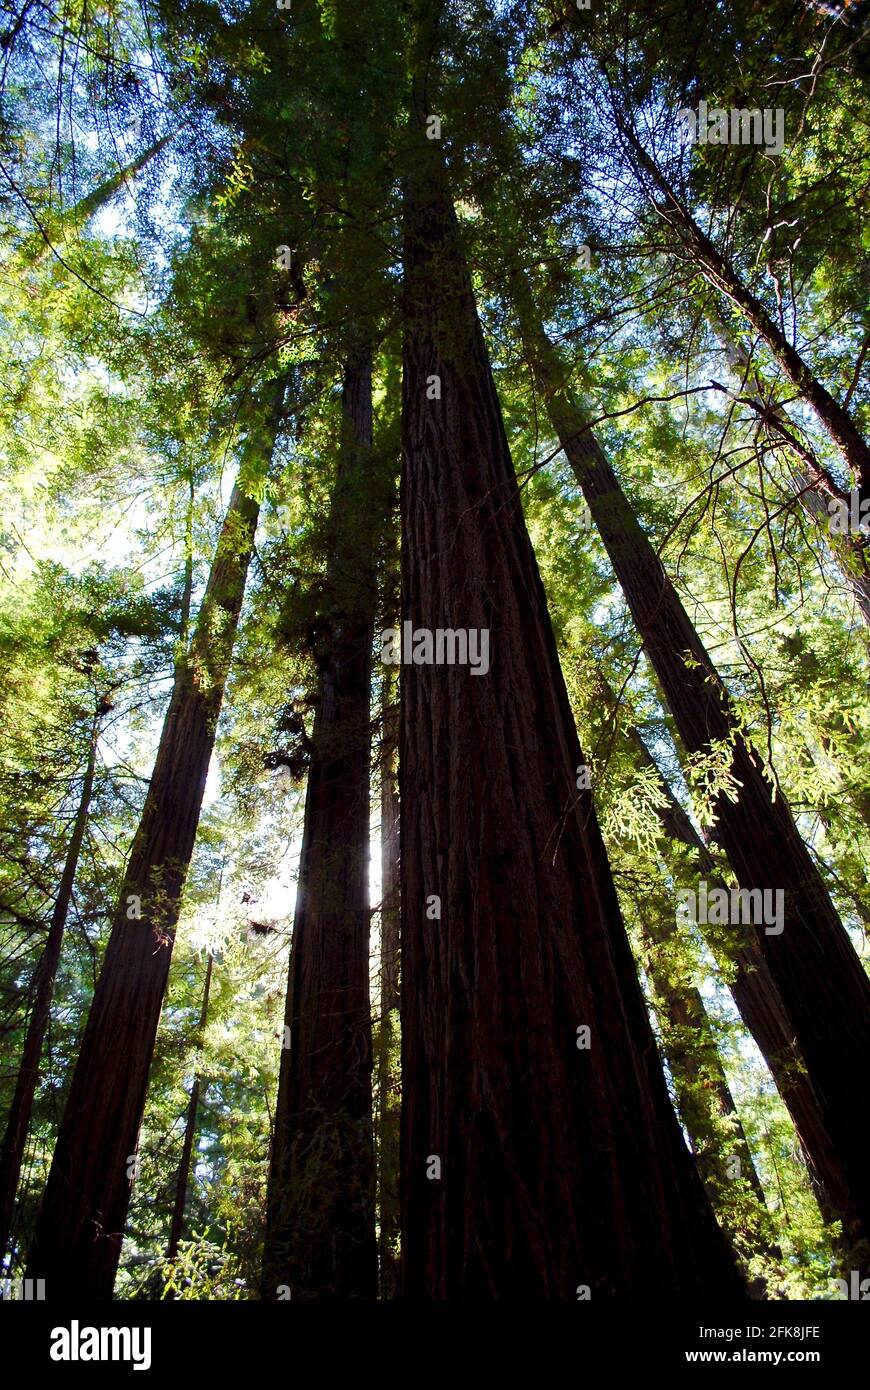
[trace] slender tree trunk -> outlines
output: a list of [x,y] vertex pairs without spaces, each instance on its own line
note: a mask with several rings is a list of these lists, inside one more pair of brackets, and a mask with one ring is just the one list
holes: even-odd
[[188,479],[188,502],[185,526],[185,553],[184,580],[180,613],[180,637],[185,651],[190,641],[190,623],[193,589],[194,567],[193,540],[193,519],[195,499],[195,479],[192,467]]
[[[677,1091],[681,1117],[688,1132],[705,1181],[711,1176],[710,1166],[718,1157],[718,1141],[711,1115],[732,1117],[736,1153],[755,1195],[764,1205],[764,1196],[717,1048],[702,996],[683,972],[674,969],[669,949],[676,935],[673,905],[656,898],[649,908],[637,900],[634,907],[641,923],[645,952],[645,967],[656,997],[657,1007],[669,1028],[665,1048]],[[714,860],[633,724],[623,733],[641,768],[651,768],[668,803],[657,812],[665,834],[691,847],[702,870],[718,881]],[[619,700],[600,668],[597,675],[608,714],[617,717]],[[757,951],[751,964],[766,969]],[[708,1093],[698,1105],[699,1082]],[[716,950],[715,936],[710,949]],[[712,1100],[712,1108],[702,1102]]]
[[726,1179],[721,1138],[715,1119],[728,1118],[733,1140],[727,1155],[739,1158],[740,1170],[763,1209],[764,1196],[743,1126],[729,1086],[700,991],[665,961],[665,954],[677,931],[668,916],[654,917],[641,908],[645,964],[663,1026],[664,1048],[675,1085],[681,1117],[690,1136],[704,1183],[720,1188]]
[[421,138],[405,193],[405,330],[403,396],[403,615],[416,626],[488,632],[489,671],[458,665],[403,665],[400,740],[402,944],[402,1293],[409,1299],[596,1298],[655,1290],[670,1295],[740,1296],[742,1285],[679,1131],[663,1078],[589,792],[576,790],[577,768],[583,762],[521,503],[451,201],[431,143]]
[[[722,971],[741,1017],[759,1049],[793,1121],[815,1196],[825,1221],[830,1223],[838,1219],[838,1210],[826,1187],[825,1178],[834,1185],[841,1208],[849,1190],[827,1128],[826,1120],[805,1065],[797,1051],[787,1015],[765,959],[754,939],[723,940],[722,931],[708,926],[699,928]],[[645,765],[655,767],[669,804],[659,812],[665,834],[692,849],[700,873],[711,888],[727,888],[712,854],[654,761],[637,729],[633,729],[630,736]]]
[[34,975],[33,1002],[11,1107],[7,1121],[0,1158],[0,1262],[8,1249],[14,1205],[31,1117],[43,1045],[48,1025],[57,969],[82,846],[87,825],[96,765],[100,717],[99,711],[94,716],[82,788],[46,942]]
[[788,473],[789,484],[807,513],[821,530],[848,587],[852,592],[864,621],[870,625],[870,571],[864,546],[850,533],[832,533],[830,528],[831,516],[827,505],[832,497],[847,501],[834,481],[810,451],[797,440],[791,420],[782,405],[765,403],[758,371],[752,371],[750,359],[745,349],[715,312],[709,312],[710,322],[726,353],[732,374],[740,378],[741,396],[747,388],[747,379],[751,370],[753,381],[749,388],[749,402],[761,417],[766,418],[789,444],[796,458],[796,464]]
[[[634,911],[640,923],[646,973],[652,988],[662,1034],[663,1048],[674,1084],[680,1116],[690,1138],[701,1175],[716,1209],[733,1177],[725,1162],[739,1159],[739,1178],[744,1176],[758,1209],[753,1212],[741,1207],[741,1227],[731,1231],[733,1241],[747,1257],[759,1252],[773,1253],[772,1235],[765,1197],[741,1120],[730,1089],[703,998],[680,965],[673,948],[677,934],[673,906],[659,893],[650,900],[634,900]],[[621,732],[642,768],[651,768],[668,803],[657,812],[665,834],[690,846],[705,872],[717,883],[721,882],[712,857],[648,749],[638,729],[631,724]],[[609,718],[618,717],[619,700],[600,668],[595,675],[603,695],[602,705]],[[775,993],[758,951],[752,956],[752,983],[758,988],[763,974],[770,989]],[[738,955],[737,971],[746,973],[750,952],[746,947]],[[735,962],[727,955],[724,960],[726,978],[733,972]],[[711,949],[722,959],[721,944],[712,933]],[[787,1038],[783,1032],[783,1050],[789,1051]]]
[[687,256],[709,283],[739,308],[747,321],[762,339],[795,388],[809,404],[850,468],[864,496],[870,496],[870,449],[847,409],[835,400],[814,374],[762,303],[742,280],[731,263],[704,232],[668,182],[665,174],[644,148],[630,122],[618,114],[618,122],[638,167],[658,192],[652,201],[660,216],[675,231]]
[[[176,1258],[183,1229],[192,1154],[195,1136],[201,1079],[198,1070],[194,1076],[187,1112],[182,1153],[177,1176],[175,1198],[170,1233],[166,1255],[168,1261]],[[213,968],[213,957],[209,953],[200,1015],[197,1031],[197,1047],[201,1045],[207,1021],[210,991]]]
[[[754,935],[786,1012],[789,1032],[807,1067],[825,1125],[829,1143],[813,1133],[800,1132],[837,1213],[854,1240],[870,1237],[870,1173],[865,1158],[870,1146],[870,1113],[855,1104],[852,1078],[842,1058],[870,1053],[870,983],[781,794],[775,796],[756,756],[741,736],[726,689],[579,407],[563,381],[565,372],[535,315],[527,281],[515,277],[516,303],[531,364],[549,411],[551,421],[583,492],[688,753],[705,754],[713,743],[733,746],[730,770],[739,792],[736,801],[721,793],[716,804],[716,833],[742,889],[784,891],[783,932],[772,936],[759,924]],[[838,1163],[828,1163],[832,1147]]]
[[[673,1082],[679,1114],[690,1140],[693,1153],[704,1185],[740,1256],[747,1261],[759,1255],[780,1257],[763,1189],[741,1119],[728,1082],[710,1020],[700,992],[692,983],[674,955],[675,926],[668,906],[655,895],[634,904],[640,925],[644,965],[651,988],[661,1033],[662,1048]],[[752,1285],[753,1296],[763,1296],[764,1282]],[[743,1185],[738,1197],[735,1193],[735,1183]]]
[[100,184],[71,208],[58,216],[50,217],[39,231],[28,236],[20,248],[19,257],[25,268],[32,268],[47,260],[54,250],[54,243],[66,240],[69,235],[79,232],[91,217],[105,207],[122,188],[133,182],[138,175],[175,137],[182,127],[178,127],[143,151],[136,159]]
[[286,1287],[294,1300],[375,1298],[377,1293],[372,1112],[372,1049],[369,968],[370,906],[368,888],[372,646],[377,599],[375,525],[364,500],[372,486],[372,409],[370,348],[352,348],[345,372],[343,396],[344,428],[331,522],[335,532],[329,575],[332,599],[330,630],[316,655],[319,668],[318,700],[309,770],[285,1022],[270,1172],[262,1293],[265,1299],[283,1298]]
[[[121,896],[80,1049],[27,1264],[27,1277],[45,1277],[47,1298],[68,1297],[70,1289],[85,1299],[110,1299],[119,1257],[151,1062],[169,968],[184,881],[190,861],[252,550],[259,505],[236,484],[228,507],[189,653],[179,665],[140,824],[134,839]],[[247,447],[251,454],[273,449],[286,383],[275,384],[268,423],[253,433]]]
[[[733,1098],[701,993],[669,965],[669,940],[674,927],[661,918],[653,923],[648,904],[638,905],[644,961],[662,1036],[662,1048],[673,1082],[678,1112],[688,1135],[701,1178],[713,1206],[748,1274],[753,1258],[782,1259],[782,1251],[776,1243],[772,1221],[740,1115]],[[748,1284],[752,1298],[764,1298],[767,1281],[758,1277]]]
[[399,1124],[400,1110],[396,1093],[397,1075],[392,1063],[399,1006],[400,897],[399,892],[399,799],[396,761],[398,748],[398,706],[392,702],[392,684],[385,677],[381,760],[381,857],[382,879],[380,973],[380,1023],[378,1037],[378,1167],[380,1296],[384,1299],[396,1298],[398,1287],[399,1198]]

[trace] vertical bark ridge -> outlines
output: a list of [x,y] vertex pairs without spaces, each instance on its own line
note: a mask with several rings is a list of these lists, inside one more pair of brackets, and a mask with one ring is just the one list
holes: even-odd
[[267,1202],[267,1224],[262,1290],[263,1298],[322,1299],[374,1299],[377,1290],[372,1109],[372,1049],[369,961],[370,908],[368,886],[372,650],[376,607],[376,525],[367,509],[372,495],[372,357],[368,345],[351,348],[344,377],[343,408],[344,425],[331,519],[336,539],[327,575],[336,596],[328,635],[318,654],[318,702],[312,742],[285,1017],[286,1046],[282,1052]]
[[[406,186],[402,521],[403,616],[422,628],[489,629],[491,667],[485,677],[460,666],[402,666],[400,757],[403,940],[402,1035],[402,1294],[411,1299],[575,1298],[584,1284],[595,1299],[649,1289],[676,1295],[738,1295],[742,1287],[675,1122],[590,797],[575,786],[581,756],[451,203],[432,153],[422,149]],[[427,917],[427,898],[440,897],[440,919]],[[584,1024],[592,1030],[589,1050],[578,1048]]]

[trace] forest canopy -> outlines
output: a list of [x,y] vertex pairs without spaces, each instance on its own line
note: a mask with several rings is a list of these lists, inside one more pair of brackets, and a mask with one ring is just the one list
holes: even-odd
[[654,1283],[664,1297],[839,1301],[870,1280],[868,865],[870,858],[870,257],[870,6],[817,0],[436,0],[3,0],[0,22],[0,1257],[4,1276],[95,1300],[576,1300],[628,1298]]

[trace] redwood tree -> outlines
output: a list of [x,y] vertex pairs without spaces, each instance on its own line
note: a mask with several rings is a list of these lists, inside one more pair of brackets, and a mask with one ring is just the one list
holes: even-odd
[[278,1093],[270,1168],[262,1293],[264,1298],[321,1299],[375,1298],[377,1290],[372,1113],[372,1045],[369,988],[369,807],[372,651],[377,598],[375,520],[372,514],[372,363],[370,347],[356,344],[348,356],[343,389],[343,431],[331,518],[332,553],[327,575],[331,607],[317,646],[318,696],[309,768]]
[[100,722],[107,705],[101,700],[94,715],[85,770],[78,805],[47,937],[33,980],[33,1001],[15,1087],[0,1153],[0,1262],[7,1251],[16,1195],[38,1079],[41,1055],[49,1020],[56,975],[82,846],[87,826],[95,773]]
[[[196,1133],[198,1109],[202,1079],[198,1069],[194,1075],[187,1109],[182,1153],[178,1170],[170,1231],[166,1254],[167,1260],[174,1260],[177,1256],[184,1224],[193,1148]],[[207,1021],[213,966],[213,956],[209,953],[196,1040],[201,1047]]]
[[730,747],[730,772],[736,788],[716,798],[716,839],[727,854],[741,889],[782,889],[785,895],[783,933],[769,936],[761,925],[752,933],[781,999],[789,1030],[806,1067],[825,1129],[801,1135],[835,1210],[854,1241],[870,1239],[870,1176],[865,1159],[870,1143],[870,1115],[854,1102],[853,1082],[842,1056],[864,1056],[870,1047],[870,983],[782,795],[771,786],[758,757],[741,732],[727,690],[693,626],[655,550],[635,514],[566,379],[566,372],[536,316],[527,280],[521,275],[514,276],[515,303],[529,360],[555,431],[582,489],[688,754],[703,755],[715,744]]
[[629,157],[657,213],[674,234],[681,253],[713,287],[737,308],[765,344],[796,390],[812,408],[821,424],[851,470],[864,495],[870,494],[870,448],[847,407],[832,396],[776,322],[761,300],[743,280],[732,262],[707,234],[668,180],[666,173],[643,146],[631,120],[617,109],[615,114]]
[[[433,142],[418,139],[405,189],[405,306],[402,511],[402,606],[404,619],[424,628],[483,629],[489,632],[491,666],[485,676],[463,666],[403,665],[400,749],[402,958],[402,1248],[404,1297],[413,1299],[596,1298],[649,1290],[674,1295],[738,1296],[742,1286],[681,1137],[661,1072],[590,795],[577,789],[577,768],[583,762],[521,503],[454,212]],[[418,91],[416,125],[425,126],[426,106]]]
[[[793,1031],[771,972],[754,937],[743,933],[735,935],[731,929],[707,926],[700,929],[725,978],[742,1019],[763,1056],[780,1095],[791,1115],[817,1202],[827,1222],[838,1220],[838,1209],[828,1192],[830,1187],[842,1207],[847,1198],[847,1186],[814,1087],[796,1046]],[[710,888],[727,888],[716,860],[650,753],[639,731],[632,727],[627,734],[642,767],[653,768],[665,802],[658,814],[665,835],[689,848],[695,865]],[[604,681],[604,695],[611,710],[616,706],[616,695]]]
[[783,406],[771,398],[770,388],[765,384],[745,347],[735,336],[722,316],[708,307],[707,314],[714,333],[725,350],[732,376],[740,382],[736,397],[742,403],[747,403],[757,415],[768,423],[774,438],[785,441],[794,458],[787,475],[788,483],[804,509],[817,525],[820,534],[833,553],[846,585],[852,591],[863,620],[870,625],[870,570],[863,541],[849,532],[840,535],[830,531],[831,516],[827,508],[833,498],[848,505],[849,497],[837,484],[809,447],[797,440],[793,422]]
[[[27,1277],[45,1278],[47,1298],[57,1298],[73,1288],[81,1298],[110,1299],[121,1246],[152,1055],[166,986],[184,882],[192,854],[211,755],[242,602],[259,508],[241,481],[234,485],[189,651],[177,663],[174,686],[140,823],[133,844],[106,952],[79,1051],[27,1263]],[[274,383],[267,425],[253,431],[247,447],[256,458],[273,448],[281,416],[286,382]]]

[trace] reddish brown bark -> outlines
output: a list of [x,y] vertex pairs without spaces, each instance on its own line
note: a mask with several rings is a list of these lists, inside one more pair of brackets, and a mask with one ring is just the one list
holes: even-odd
[[371,729],[371,669],[376,600],[374,519],[361,502],[372,482],[371,353],[357,348],[348,359],[343,392],[344,429],[332,514],[335,537],[328,577],[333,599],[329,632],[318,649],[318,699],[309,769],[285,1020],[289,1045],[282,1052],[269,1182],[262,1293],[266,1300],[289,1296],[294,1300],[375,1298],[377,1290],[372,1112],[372,1052],[369,964],[370,909],[368,884]]
[[378,1128],[377,1132],[378,1170],[379,1284],[381,1299],[396,1298],[398,1286],[399,1196],[399,1111],[396,1070],[392,1065],[392,1054],[396,1044],[396,1023],[399,1007],[400,894],[399,885],[399,803],[397,770],[398,734],[398,705],[391,703],[393,685],[385,680],[381,759],[381,858],[382,880],[380,973],[380,1023],[378,1033]]
[[100,715],[99,710],[94,719],[80,797],[45,945],[35,972],[33,1001],[14,1093],[0,1154],[0,1262],[8,1249],[15,1200],[32,1112],[43,1045],[48,1026],[55,981],[78,864],[87,824],[96,765]]
[[[577,1298],[578,1286],[588,1285],[593,1299],[651,1290],[668,1295],[737,1296],[742,1288],[671,1109],[590,797],[575,786],[581,756],[452,207],[432,150],[423,139],[406,186],[402,521],[403,616],[417,626],[490,630],[489,674],[476,676],[465,666],[403,665],[400,745],[402,938],[402,1293],[409,1299]],[[440,400],[426,397],[434,376],[440,381]]]
[[870,1145],[870,1114],[855,1105],[852,1081],[842,1057],[865,1055],[870,1047],[870,983],[780,792],[775,797],[757,757],[740,734],[726,690],[656,553],[638,521],[608,461],[564,381],[565,372],[534,313],[527,283],[516,277],[516,300],[526,348],[554,428],[585,496],[687,752],[703,754],[714,741],[733,745],[731,769],[739,794],[736,800],[720,794],[716,804],[716,835],[742,888],[784,890],[784,931],[770,936],[762,926],[751,929],[787,1017],[787,1030],[805,1064],[824,1126],[823,1131],[800,1132],[831,1201],[855,1240],[870,1237],[870,1172],[864,1159]]
[[[47,1298],[69,1297],[69,1290],[86,1299],[110,1299],[122,1241],[134,1158],[184,882],[191,857],[256,528],[258,504],[237,485],[233,489],[189,652],[179,663],[147,796],[127,867],[124,884],[76,1064],[27,1265],[27,1276],[45,1278]],[[273,449],[284,392],[284,383],[275,386],[269,423],[249,441],[249,450]],[[128,917],[140,900],[141,918]]]

